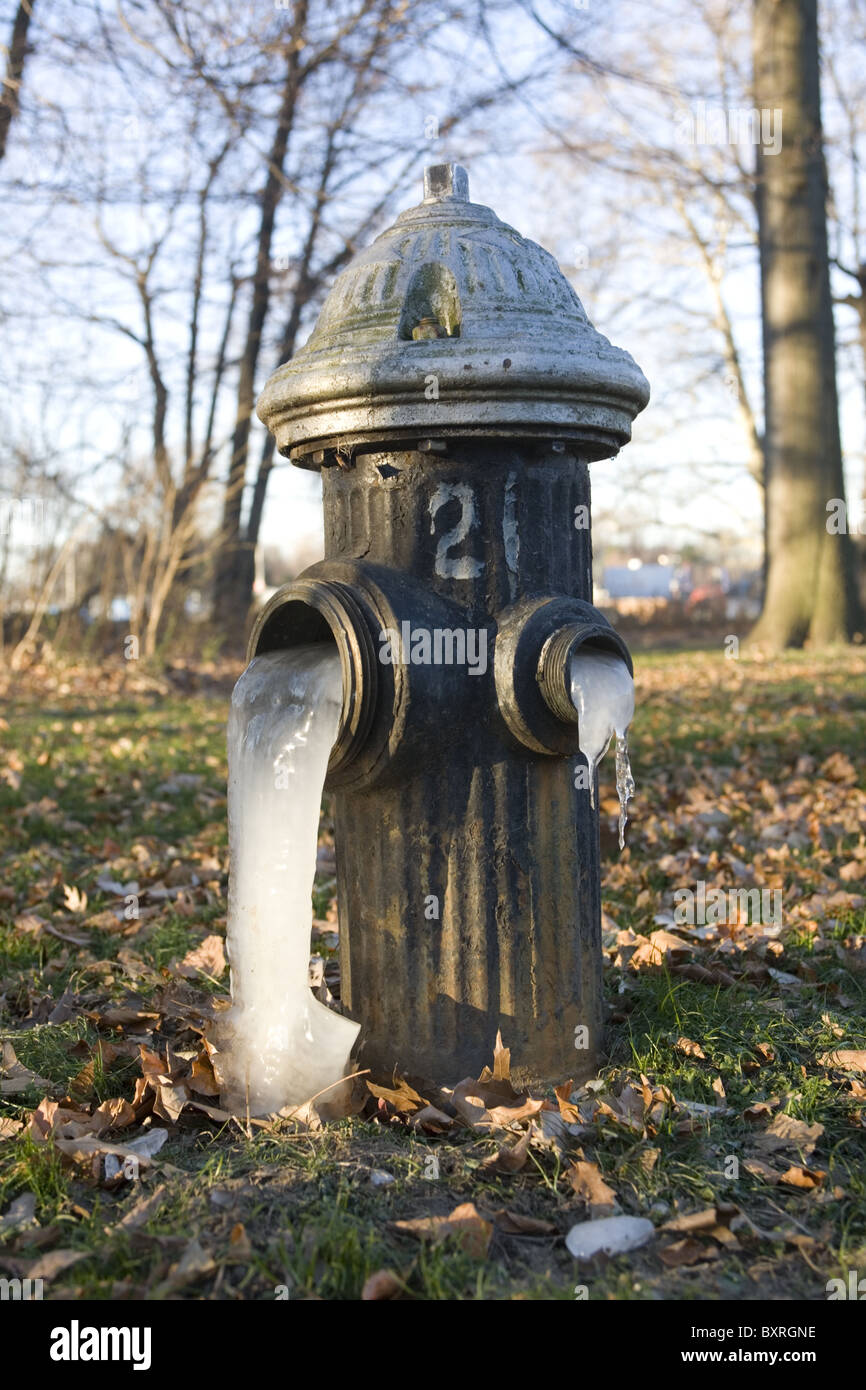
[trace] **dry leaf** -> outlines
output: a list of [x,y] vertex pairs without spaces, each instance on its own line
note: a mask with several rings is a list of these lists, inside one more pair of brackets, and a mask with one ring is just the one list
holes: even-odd
[[676,1217],[664,1223],[661,1228],[663,1231],[682,1234],[707,1230],[720,1223],[716,1207],[711,1207]]
[[788,1186],[809,1190],[821,1186],[827,1177],[826,1171],[797,1166],[792,1166],[779,1175],[779,1182]]
[[579,1109],[570,1099],[574,1086],[573,1080],[569,1080],[554,1088],[554,1091],[562,1118],[568,1123],[581,1124],[582,1118]]
[[18,930],[38,938],[47,926],[47,920],[34,913],[27,913],[18,915],[14,920],[14,927]]
[[745,1160],[743,1165],[746,1171],[753,1176],[758,1177],[774,1185],[778,1183],[781,1176],[780,1171],[772,1167],[763,1161],[758,1159],[751,1158]]
[[398,1113],[411,1113],[427,1104],[424,1098],[402,1077],[395,1076],[394,1085],[390,1088],[374,1084],[368,1080],[366,1084],[370,1092],[379,1099],[387,1101]]
[[615,1191],[605,1182],[597,1165],[587,1161],[576,1161],[564,1176],[578,1197],[589,1207],[592,1215],[609,1215],[617,1205],[617,1196]]
[[675,1045],[675,1050],[686,1056],[694,1057],[700,1059],[707,1060],[701,1045],[685,1037],[680,1037]]
[[0,1219],[0,1235],[7,1236],[13,1232],[35,1223],[36,1198],[32,1192],[26,1192],[13,1200],[6,1212]]
[[629,1086],[623,1088],[619,1097],[610,1096],[605,1100],[599,1102],[593,1118],[609,1118],[615,1123],[628,1129],[633,1133],[643,1136],[645,1131],[646,1094],[635,1087]]
[[824,1054],[818,1058],[820,1065],[850,1071],[866,1072],[866,1050],[858,1049],[843,1049]]
[[[139,1047],[139,1058],[143,1076],[148,1079],[167,1075],[168,1071],[167,1063],[156,1053],[142,1043]],[[158,1014],[153,1017],[159,1018]]]
[[214,1260],[208,1252],[204,1250],[197,1240],[193,1239],[186,1248],[180,1261],[170,1269],[168,1277],[153,1292],[153,1297],[161,1297],[176,1291],[214,1271],[216,1267]]
[[548,1236],[554,1234],[557,1228],[553,1223],[514,1212],[503,1208],[493,1213],[493,1219],[496,1229],[503,1234],[525,1236]]
[[21,1093],[32,1087],[42,1090],[51,1090],[52,1083],[31,1071],[19,1061],[11,1043],[3,1042],[0,1051],[0,1094],[5,1095]]
[[87,894],[82,892],[77,886],[73,886],[64,883],[62,891],[66,907],[73,913],[82,913],[86,910],[88,899]]
[[189,1084],[190,1088],[198,1094],[215,1097],[219,1097],[219,1085],[216,1078],[209,1053],[204,1047],[192,1063]]
[[854,784],[857,780],[857,772],[849,758],[841,752],[837,751],[829,756],[820,767],[820,774],[830,781],[845,784]]
[[485,1161],[482,1167],[486,1173],[512,1174],[518,1172],[525,1166],[532,1131],[527,1130],[514,1145],[505,1144],[500,1147],[497,1153]]
[[239,1264],[248,1262],[253,1257],[254,1251],[243,1223],[237,1222],[231,1229],[229,1236],[229,1246],[225,1261],[230,1264],[235,1263]]
[[103,1102],[94,1109],[93,1119],[99,1121],[99,1128],[94,1132],[100,1135],[112,1129],[118,1129],[125,1128],[137,1122],[137,1114],[132,1105],[125,1098],[115,1098]]
[[667,961],[693,952],[697,949],[694,943],[685,940],[662,928],[651,933],[648,939],[636,949],[629,963],[631,969],[660,966]]
[[426,1132],[436,1134],[446,1132],[454,1122],[451,1116],[432,1105],[427,1105],[412,1115],[412,1123],[413,1127],[422,1129]]
[[772,1153],[785,1148],[793,1149],[809,1158],[824,1130],[824,1126],[818,1123],[810,1125],[783,1113],[777,1115],[767,1130],[753,1139],[754,1144],[765,1152]]
[[185,1084],[176,1084],[161,1077],[156,1080],[155,1086],[156,1094],[154,1099],[153,1110],[157,1116],[174,1124],[177,1120],[190,1098],[189,1092]]
[[[220,1123],[230,1122],[234,1118],[231,1112],[226,1110],[203,1103],[191,1098],[187,1103],[189,1108],[193,1109]],[[249,1117],[249,1122],[252,1127],[268,1128],[270,1121],[255,1117]],[[319,1128],[321,1128],[321,1122],[319,1122]]]
[[361,1301],[382,1301],[398,1298],[406,1291],[403,1283],[393,1271],[386,1269],[382,1269],[369,1276],[364,1285],[361,1294]]
[[544,1101],[532,1099],[528,1094],[519,1094],[515,1092],[509,1080],[489,1080],[466,1078],[454,1088],[451,1099],[461,1118],[474,1128],[481,1130],[503,1127],[522,1119],[536,1115],[545,1105]]
[[30,1267],[27,1273],[29,1279],[40,1279],[49,1282],[55,1279],[66,1270],[83,1259],[87,1258],[91,1252],[67,1249],[55,1249],[37,1259]]
[[717,1257],[718,1251],[713,1247],[705,1245],[691,1237],[687,1238],[664,1247],[659,1252],[659,1257],[667,1267],[672,1268],[683,1266],[688,1266]]
[[506,1081],[510,1080],[510,1049],[504,1047],[500,1030],[498,1030],[494,1048],[494,1056],[493,1079]]
[[74,1139],[93,1134],[106,1127],[101,1117],[97,1118],[91,1115],[87,1109],[77,1106],[72,1101],[67,1107],[45,1097],[30,1115],[27,1130],[29,1137],[39,1142],[45,1141],[51,1138]]
[[771,1115],[775,1107],[771,1103],[759,1101],[751,1103],[742,1113],[742,1118],[747,1121],[752,1122],[758,1122]]
[[97,1076],[101,1076],[120,1054],[117,1048],[109,1042],[99,1040],[89,1052],[87,1062],[69,1084],[69,1096],[77,1101],[88,1100],[93,1094],[96,1086]]
[[207,936],[197,947],[189,951],[176,969],[178,974],[190,978],[196,978],[202,975],[214,981],[220,980],[226,968],[224,941],[220,935],[213,934]]
[[161,1184],[147,1197],[139,1199],[121,1219],[117,1226],[127,1231],[139,1229],[159,1210],[168,1192],[167,1184]]
[[478,1258],[486,1256],[493,1230],[493,1224],[480,1216],[473,1202],[458,1205],[448,1216],[435,1216],[395,1221],[394,1227],[420,1239],[432,1239],[437,1243],[448,1237],[453,1237],[465,1252]]

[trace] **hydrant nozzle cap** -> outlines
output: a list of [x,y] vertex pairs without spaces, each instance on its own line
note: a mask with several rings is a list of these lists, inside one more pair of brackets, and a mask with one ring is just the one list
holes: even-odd
[[468,173],[464,167],[455,163],[444,163],[426,167],[424,174],[424,201],[434,201],[446,198],[452,198],[464,201],[469,201],[469,188]]

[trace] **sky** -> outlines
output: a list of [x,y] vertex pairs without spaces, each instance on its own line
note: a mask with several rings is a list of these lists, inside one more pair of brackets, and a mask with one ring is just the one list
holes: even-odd
[[[650,10],[629,0],[590,1],[572,12],[578,40],[612,67],[639,71],[645,80],[636,84],[609,75],[594,83],[572,68],[538,94],[493,106],[447,140],[429,132],[447,121],[469,74],[491,60],[478,39],[439,34],[417,62],[441,79],[378,118],[359,138],[372,151],[394,139],[418,149],[416,169],[392,212],[419,200],[422,164],[456,157],[469,168],[471,196],[556,255],[599,330],[634,356],[651,382],[653,397],[620,457],[593,466],[596,543],[629,544],[636,537],[663,550],[700,539],[758,559],[761,521],[759,492],[747,473],[745,438],[717,342],[705,326],[710,300],[705,277],[664,194],[652,197],[630,170],[639,147],[676,148],[685,118],[721,97],[704,25],[686,0],[661,0]],[[101,142],[107,155],[101,176],[116,191],[144,167],[154,188],[194,177],[211,139],[205,110],[197,152],[180,142],[183,111],[125,74],[94,72],[42,39],[28,77],[34,110],[15,130],[5,175],[11,182],[0,252],[8,270],[0,289],[6,346],[2,364],[6,440],[54,459],[78,504],[134,515],[136,499],[116,491],[120,457],[143,447],[151,410],[150,386],[139,345],[116,329],[117,322],[140,330],[140,310],[130,287],[100,252],[91,208],[80,199],[82,152]],[[831,25],[826,44],[831,75],[825,79],[825,125],[840,227],[839,250],[850,260],[857,252],[843,229],[860,187],[846,150],[839,91],[862,101],[857,52]],[[742,218],[724,260],[723,294],[736,329],[750,397],[760,412],[760,335],[757,267],[746,199],[735,196]],[[249,179],[242,159],[228,184],[213,254],[214,286],[202,321],[203,353],[213,352],[224,310],[218,261],[246,255],[254,222],[261,133],[248,140]],[[310,549],[322,532],[319,478],[280,460],[270,479],[262,536],[265,547]],[[184,254],[196,208],[189,199],[173,213],[172,250],[159,286],[159,341],[174,382],[181,370],[190,276]],[[840,384],[849,494],[863,491],[863,365],[851,346],[852,311],[839,309]],[[150,208],[111,197],[102,228],[121,255],[141,246],[145,222],[154,237],[165,226],[158,198]],[[544,43],[534,26],[510,16],[493,34],[499,74],[517,79],[537,62]],[[748,33],[735,17],[726,110],[741,110],[747,101]],[[336,237],[370,189],[347,183],[328,210]],[[116,14],[106,0],[89,20],[85,0],[63,0],[51,22],[62,29],[64,5],[79,27]],[[732,149],[709,145],[689,151],[708,167],[730,174]],[[291,249],[295,235],[290,202],[282,210],[275,250]],[[63,502],[52,513],[59,531],[72,523],[75,505]],[[259,390],[274,364],[269,343],[260,361]],[[255,10],[230,6],[230,23],[241,27]],[[226,397],[218,422],[223,436],[231,427],[231,399]],[[828,23],[848,0],[827,0]],[[367,170],[364,180],[387,177],[384,165]],[[699,222],[711,214],[697,202],[692,210]],[[562,15],[563,7],[552,0],[545,13]],[[740,146],[742,161],[748,166],[754,150]],[[685,96],[670,93],[675,79]]]

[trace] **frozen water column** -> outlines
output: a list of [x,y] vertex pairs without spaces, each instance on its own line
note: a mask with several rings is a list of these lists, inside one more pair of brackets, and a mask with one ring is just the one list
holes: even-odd
[[535,1084],[586,1074],[597,1062],[601,1033],[600,877],[597,818],[587,788],[575,786],[579,734],[568,680],[572,653],[585,643],[631,661],[624,643],[592,604],[588,463],[616,454],[649,396],[647,381],[630,356],[599,335],[551,255],[469,199],[467,173],[458,165],[437,165],[426,172],[423,202],[405,212],[338,276],[307,344],[267,384],[257,408],[282,451],[300,466],[322,470],[327,558],[275,595],[256,623],[250,654],[314,640],[335,641],[344,667],[344,709],[326,783],[334,794],[344,1004],[361,1024],[359,1064],[446,1082],[478,1071],[501,1028],[517,1079]]

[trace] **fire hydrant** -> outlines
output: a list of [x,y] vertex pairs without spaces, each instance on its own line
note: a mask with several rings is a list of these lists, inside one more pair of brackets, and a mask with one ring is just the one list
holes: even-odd
[[326,784],[334,797],[343,1006],[361,1025],[358,1065],[442,1082],[478,1073],[501,1030],[518,1084],[542,1084],[588,1074],[597,1064],[601,1041],[600,869],[598,816],[576,778],[578,728],[568,682],[570,655],[584,644],[631,659],[622,639],[592,603],[589,462],[612,456],[630,437],[632,420],[648,401],[649,384],[631,357],[598,334],[552,256],[470,200],[465,169],[446,163],[426,170],[423,202],[405,212],[338,276],[307,344],[269,380],[257,408],[281,451],[300,466],[322,470],[326,557],[276,593],[255,622],[249,655],[320,640],[336,642],[343,674],[343,711]]

